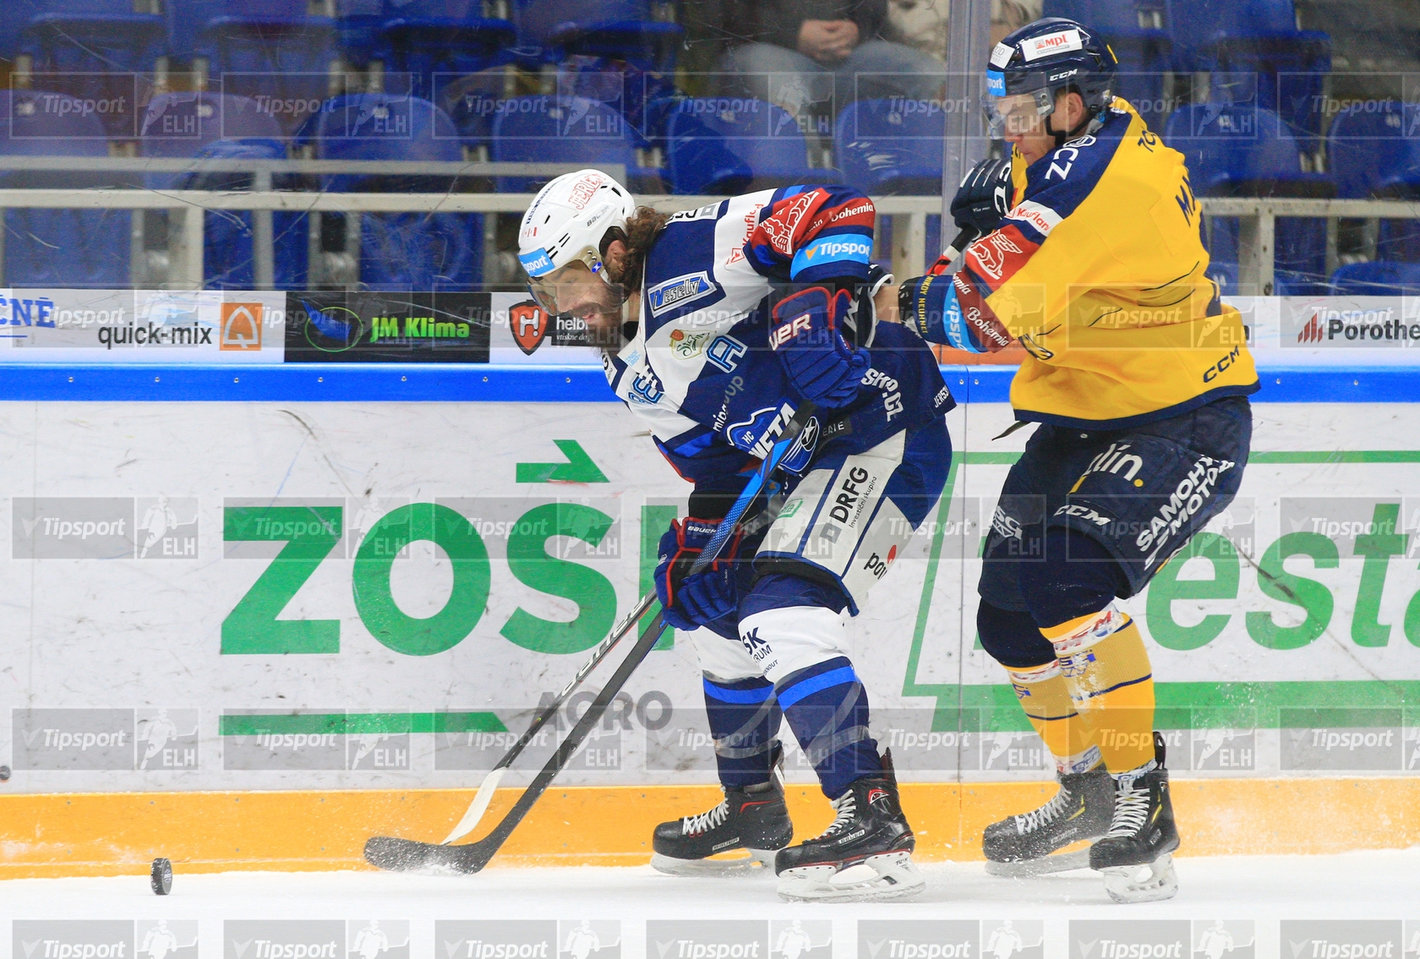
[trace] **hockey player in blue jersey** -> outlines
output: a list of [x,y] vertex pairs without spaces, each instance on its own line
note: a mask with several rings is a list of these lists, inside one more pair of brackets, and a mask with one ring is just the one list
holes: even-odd
[[[725,866],[714,854],[748,850],[738,864],[773,861],[784,899],[907,898],[925,885],[909,859],[914,843],[889,760],[869,733],[869,699],[848,655],[850,621],[942,493],[951,455],[943,414],[955,404],[930,351],[915,333],[897,324],[874,324],[873,293],[890,302],[887,277],[869,272],[874,204],[848,186],[799,186],[744,195],[670,216],[637,205],[626,189],[596,170],[557,177],[538,194],[522,220],[518,252],[534,297],[547,312],[583,318],[600,348],[612,391],[648,423],[658,448],[692,488],[686,513],[662,535],[656,585],[667,623],[690,633],[703,673],[704,696],[725,800],[710,810],[656,827],[653,866],[673,873],[715,871]],[[692,577],[685,574],[786,420],[807,401],[817,410],[784,463],[783,507],[767,530],[739,533],[711,568]],[[794,846],[778,768],[780,719],[786,719],[838,815],[824,834]],[[865,880],[839,876],[859,863],[872,867]]]

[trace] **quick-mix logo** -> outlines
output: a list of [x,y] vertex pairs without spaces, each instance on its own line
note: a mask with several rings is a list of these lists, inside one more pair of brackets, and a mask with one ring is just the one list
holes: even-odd
[[980,954],[980,922],[971,920],[909,920],[897,921],[863,920],[858,923],[858,955],[864,959],[977,959]]
[[1189,920],[1072,920],[1069,924],[1069,959],[1190,959],[1191,929]]
[[1280,922],[1279,941],[1281,959],[1403,959],[1403,923],[1399,920],[1284,920]]
[[343,959],[347,933],[345,920],[303,920],[226,920],[223,925],[224,959]]
[[558,959],[558,925],[556,920],[437,920],[435,924],[436,955],[443,959]]
[[130,920],[15,920],[12,927],[12,954],[15,959],[129,959],[133,958],[134,923]]
[[648,959],[769,959],[768,922],[764,920],[647,920],[645,954]]

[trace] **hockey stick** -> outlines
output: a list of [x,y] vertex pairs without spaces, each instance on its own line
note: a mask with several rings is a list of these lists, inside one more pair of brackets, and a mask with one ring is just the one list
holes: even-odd
[[597,645],[591,656],[557,695],[545,705],[526,731],[489,772],[481,783],[467,810],[442,844],[451,844],[472,832],[486,810],[506,771],[547,723],[556,715],[570,695],[634,626],[657,600],[654,590],[642,597],[630,612],[614,625],[610,634]]
[[931,275],[941,275],[959,258],[969,244],[979,237],[980,233],[973,227],[968,226],[962,229],[954,239],[945,249],[934,264],[927,272]]
[[[477,873],[489,862],[589,734],[618,693],[658,641],[667,624],[659,611],[549,760],[519,796],[513,806],[485,837],[470,843],[454,845],[428,843],[382,835],[368,839],[364,851],[365,860],[382,869],[402,871],[439,867],[461,873]],[[768,484],[774,472],[814,412],[814,404],[805,403],[795,410],[753,475],[692,566],[688,576],[701,571],[715,561],[733,531]]]

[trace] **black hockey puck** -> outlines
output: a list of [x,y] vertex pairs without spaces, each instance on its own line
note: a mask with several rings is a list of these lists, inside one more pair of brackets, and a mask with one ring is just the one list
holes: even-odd
[[156,895],[168,895],[171,889],[173,874],[170,861],[165,858],[158,858],[153,861],[151,869],[151,888]]

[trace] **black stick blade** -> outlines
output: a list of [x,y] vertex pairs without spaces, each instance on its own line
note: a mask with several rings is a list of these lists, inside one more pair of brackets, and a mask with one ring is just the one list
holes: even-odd
[[479,843],[444,845],[386,836],[375,836],[367,840],[364,850],[365,861],[381,869],[393,871],[410,871],[425,870],[464,873],[475,873],[482,869],[490,857],[484,853]]

